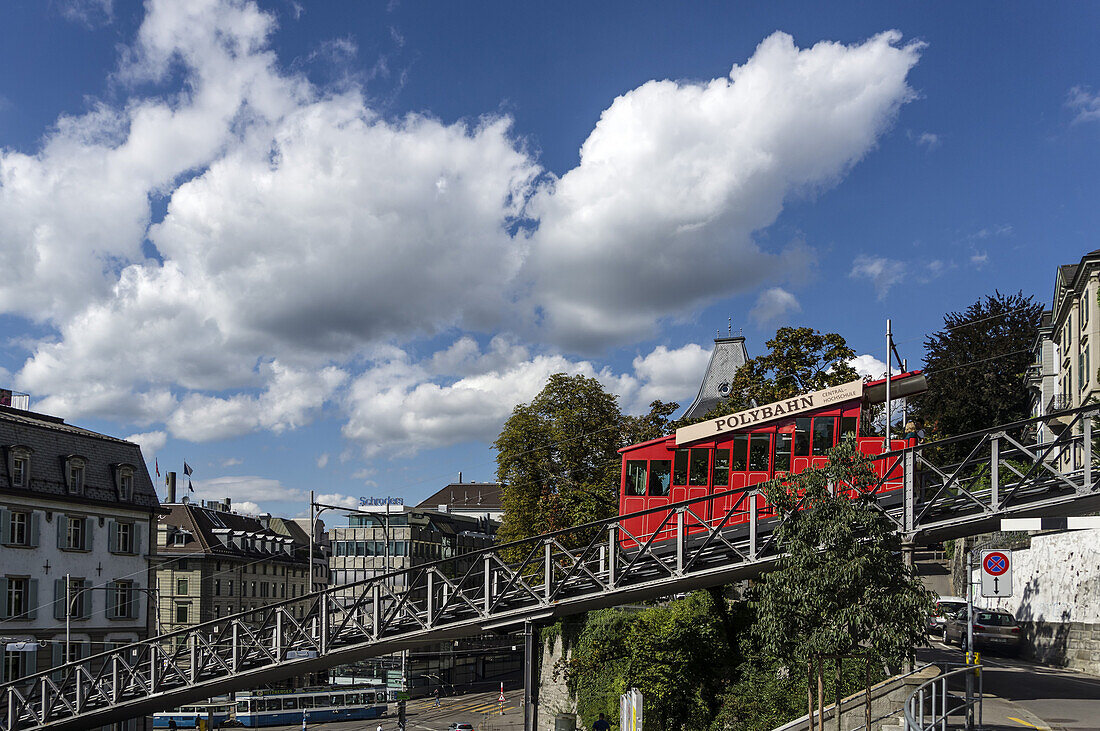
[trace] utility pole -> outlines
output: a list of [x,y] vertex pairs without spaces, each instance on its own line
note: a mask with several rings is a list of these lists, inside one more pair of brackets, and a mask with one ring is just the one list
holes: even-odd
[[891,320],[887,318],[886,323],[886,370],[885,393],[885,432],[884,451],[889,451],[891,444],[891,423],[892,411],[891,396],[892,352],[893,346]]
[[535,679],[534,674],[534,652],[533,629],[531,621],[525,621],[524,626],[525,656],[524,663],[524,731],[535,731],[535,711],[533,703],[533,691]]

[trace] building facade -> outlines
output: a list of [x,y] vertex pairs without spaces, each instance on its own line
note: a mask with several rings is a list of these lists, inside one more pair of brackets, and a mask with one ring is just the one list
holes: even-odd
[[[158,558],[156,577],[161,596],[159,622],[165,633],[304,596],[309,593],[308,546],[271,528],[271,516],[245,516],[232,511],[230,501],[205,501],[201,506],[184,499],[165,505],[169,513],[161,518],[157,532]],[[304,617],[309,608],[305,599],[295,609],[296,616]]]
[[[0,405],[0,449],[3,461],[0,471],[0,620],[4,637],[2,671],[6,682],[149,637],[152,627],[150,605],[155,606],[156,595],[151,570],[160,505],[138,445],[64,423],[63,419]],[[146,720],[136,719],[123,726],[139,728]]]
[[[331,528],[329,534],[332,546],[331,571],[334,588],[439,560],[460,556],[492,545],[497,524],[483,515],[464,515],[445,510],[431,510],[401,506],[371,506],[347,515],[348,525]],[[369,660],[333,669],[333,682],[376,685],[391,691],[408,691],[416,696],[440,689],[446,694],[456,690],[493,689],[501,682],[511,682],[520,676],[522,661],[522,642],[509,637],[486,636],[468,638]],[[403,576],[397,575],[391,578],[391,588],[396,594],[406,589]],[[352,602],[357,592],[349,588],[346,599]],[[461,572],[464,566],[453,567]]]
[[[1034,409],[1037,405],[1041,414],[1078,407],[1093,401],[1100,401],[1100,384],[1095,349],[1100,337],[1100,249],[1084,255],[1078,263],[1060,266],[1056,273],[1053,301],[1048,324],[1045,317],[1035,349],[1038,356],[1051,359],[1052,367],[1038,369],[1043,381],[1032,388]],[[1079,448],[1074,453],[1062,455],[1059,464],[1064,469],[1079,468],[1083,450]],[[1041,401],[1052,383],[1054,389],[1044,405]]]

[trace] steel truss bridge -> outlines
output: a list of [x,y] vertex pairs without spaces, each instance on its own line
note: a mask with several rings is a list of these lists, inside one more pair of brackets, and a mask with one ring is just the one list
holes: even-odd
[[[86,729],[404,649],[588,611],[751,578],[771,568],[782,554],[775,540],[776,530],[787,518],[770,513],[758,491],[728,491],[644,512],[668,512],[650,535],[633,535],[617,517],[417,566],[176,631],[86,658],[0,686],[0,731],[27,729]],[[882,454],[889,479],[860,489],[893,520],[904,542],[915,545],[996,530],[1001,518],[1079,514],[1100,509],[1100,492],[1092,450],[1092,426],[1099,404]],[[963,461],[945,465],[940,457],[950,444]],[[1044,432],[1050,441],[1036,443],[1035,434]]]

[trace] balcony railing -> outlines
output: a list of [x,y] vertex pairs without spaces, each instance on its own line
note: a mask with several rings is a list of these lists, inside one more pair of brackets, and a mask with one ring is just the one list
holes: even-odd
[[1072,408],[1072,403],[1069,394],[1053,394],[1047,405],[1046,412],[1048,414],[1054,412]]

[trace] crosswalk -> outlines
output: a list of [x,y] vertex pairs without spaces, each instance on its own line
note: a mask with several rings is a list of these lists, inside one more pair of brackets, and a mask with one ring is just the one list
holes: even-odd
[[[434,700],[430,698],[410,702],[407,707],[409,718],[408,729],[437,731],[445,731],[452,721],[462,721],[472,724],[476,730],[482,726],[487,717],[491,720],[500,719],[500,704],[496,693],[482,693],[465,696],[460,696],[441,699],[440,706],[436,708]],[[513,691],[511,699],[506,700],[504,707],[504,717],[512,716],[516,713],[522,713],[522,691]]]

